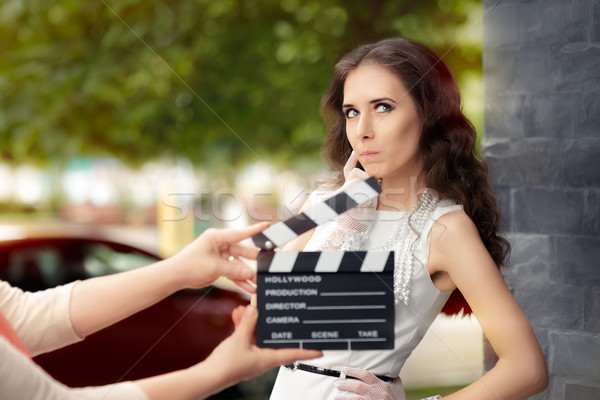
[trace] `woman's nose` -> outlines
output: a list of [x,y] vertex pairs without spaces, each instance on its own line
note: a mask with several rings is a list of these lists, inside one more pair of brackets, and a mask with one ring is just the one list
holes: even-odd
[[367,139],[372,137],[374,133],[373,128],[374,128],[373,124],[373,120],[367,115],[361,115],[360,118],[357,128],[358,128],[357,135],[362,139]]

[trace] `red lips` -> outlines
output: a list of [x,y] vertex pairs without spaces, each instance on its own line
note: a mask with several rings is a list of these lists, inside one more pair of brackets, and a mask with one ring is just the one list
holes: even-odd
[[379,154],[379,152],[371,151],[365,151],[361,153],[361,157],[364,161],[368,161],[375,157],[375,156]]

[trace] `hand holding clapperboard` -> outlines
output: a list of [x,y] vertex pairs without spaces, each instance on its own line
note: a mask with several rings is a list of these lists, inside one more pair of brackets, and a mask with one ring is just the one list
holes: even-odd
[[394,345],[394,310],[393,287],[394,251],[330,251],[316,252],[274,251],[275,247],[281,246],[301,234],[325,222],[332,220],[349,209],[377,197],[381,190],[373,176],[351,186],[329,199],[311,206],[304,212],[285,221],[274,224],[252,238],[261,251],[257,259],[257,304],[259,315],[256,333],[258,347],[283,348],[302,348],[328,350],[365,350],[392,349]]

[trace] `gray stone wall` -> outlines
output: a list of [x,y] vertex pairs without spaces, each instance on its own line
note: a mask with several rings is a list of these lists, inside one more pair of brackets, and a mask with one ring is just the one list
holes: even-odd
[[532,324],[546,356],[550,374],[550,384],[547,391],[532,398],[537,399],[600,399],[600,0],[484,0],[484,38],[485,124],[483,152],[489,163],[493,183],[499,197],[504,219],[504,228],[513,246],[510,272],[506,273],[507,282]]

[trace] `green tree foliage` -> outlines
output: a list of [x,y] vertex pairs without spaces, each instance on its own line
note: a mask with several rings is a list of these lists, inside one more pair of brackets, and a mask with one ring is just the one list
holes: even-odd
[[287,164],[294,160],[317,160],[324,132],[319,112],[320,97],[326,89],[332,67],[341,54],[359,45],[390,36],[401,35],[421,41],[441,55],[458,76],[481,76],[481,40],[472,30],[480,31],[481,3],[476,0],[374,0],[367,1],[323,0],[5,0],[0,7],[0,159],[9,162],[66,160],[76,155],[115,156],[133,164],[159,156],[186,156],[197,165],[228,166],[261,159]]

